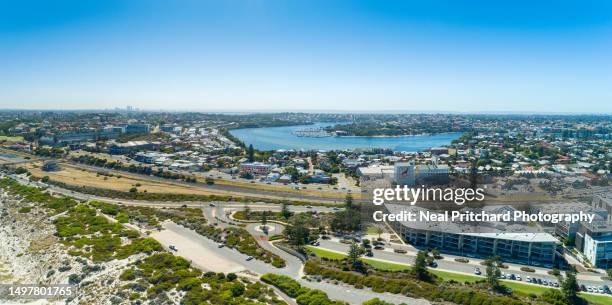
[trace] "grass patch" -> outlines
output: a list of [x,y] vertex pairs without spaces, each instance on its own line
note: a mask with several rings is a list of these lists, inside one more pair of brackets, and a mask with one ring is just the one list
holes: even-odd
[[362,261],[376,269],[383,271],[400,271],[411,270],[410,266],[402,264],[394,263],[365,258],[361,258]]
[[[376,269],[383,271],[398,271],[409,270],[411,267],[405,264],[393,263],[367,258],[361,258],[361,260]],[[460,282],[475,282],[482,279],[481,277],[450,272],[442,271],[429,268],[430,272],[446,280],[454,280]],[[345,258],[345,254],[335,252],[311,246],[305,246],[305,248],[319,257],[331,260],[341,260]]]
[[611,296],[603,295],[595,295],[582,293],[578,293],[580,297],[586,300],[590,303],[599,304],[603,305],[612,304],[612,298]]
[[[503,285],[507,287],[512,289],[514,293],[524,294],[525,295],[534,294],[540,296],[546,291],[552,289],[558,289],[554,288],[532,285],[521,283],[509,281],[502,280]],[[603,305],[612,304],[612,297],[605,295],[596,295],[583,293],[579,293],[580,297],[586,300],[590,303]]]
[[445,280],[452,280],[463,283],[468,282],[474,282],[484,279],[481,277],[476,276],[472,275],[468,275],[459,273],[448,272],[434,269],[429,269],[430,272],[435,275],[444,279]]
[[501,280],[500,282],[505,286],[512,289],[515,292],[524,293],[522,294],[528,295],[532,293],[536,295],[541,295],[546,291],[553,288],[535,285],[532,285],[520,283],[512,281]]
[[[408,265],[393,263],[367,258],[362,258],[360,260],[376,269],[383,271],[401,271],[411,269]],[[330,260],[341,260],[343,259],[348,255],[319,248],[312,246],[305,246],[306,249],[320,258],[324,258]]]
[[326,250],[312,246],[305,246],[305,248],[319,257],[324,258],[331,260],[341,260],[345,258],[346,256],[347,255],[343,254]]

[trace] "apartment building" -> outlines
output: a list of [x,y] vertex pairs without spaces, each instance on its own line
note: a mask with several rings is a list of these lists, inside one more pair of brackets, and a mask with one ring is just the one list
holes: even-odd
[[[433,222],[395,221],[389,223],[405,242],[420,248],[437,249],[442,252],[456,255],[485,258],[492,256],[501,256],[502,261],[539,266],[552,267],[561,262],[562,252],[561,243],[549,233],[521,231],[516,224],[513,228],[501,232],[497,226],[486,227],[487,224],[479,223],[477,227],[479,232],[462,228],[460,224],[449,222]],[[390,213],[396,214],[409,209],[414,212],[425,209],[418,207],[408,207],[404,205],[386,204],[385,208]]]
[[581,223],[580,227],[576,235],[576,248],[582,252],[592,265],[598,268],[607,269],[612,268],[612,224],[605,221],[597,221],[599,222],[587,223]]

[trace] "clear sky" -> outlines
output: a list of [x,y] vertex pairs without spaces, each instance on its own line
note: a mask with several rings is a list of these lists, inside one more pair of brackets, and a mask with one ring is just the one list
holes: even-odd
[[15,0],[0,2],[0,108],[93,109],[133,106],[148,109],[253,111],[289,110],[398,111],[467,111],[578,112],[612,113],[612,1],[450,1],[392,1],[278,0],[262,1],[146,0],[52,1]]

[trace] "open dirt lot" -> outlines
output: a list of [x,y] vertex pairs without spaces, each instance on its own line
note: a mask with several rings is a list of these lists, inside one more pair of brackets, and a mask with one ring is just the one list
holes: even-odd
[[[126,174],[108,176],[85,170],[64,163],[60,164],[61,170],[52,172],[45,172],[40,169],[41,163],[27,164],[26,167],[35,177],[49,176],[51,180],[62,182],[71,185],[85,186],[109,189],[127,192],[133,187],[137,188],[139,192],[146,191],[150,193],[170,193],[185,194],[208,195],[214,194],[221,195],[227,194],[221,191],[211,191],[198,188],[169,183],[158,182],[133,176]],[[105,172],[102,168],[99,172]]]

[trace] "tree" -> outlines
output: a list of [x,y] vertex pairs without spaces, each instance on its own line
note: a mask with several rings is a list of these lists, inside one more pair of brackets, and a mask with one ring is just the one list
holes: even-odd
[[607,269],[606,271],[607,275],[611,280],[612,278],[612,269]]
[[346,209],[336,213],[335,212],[331,221],[331,227],[333,231],[348,232],[353,232],[359,230],[360,226],[361,218],[361,214],[357,210],[353,209]]
[[384,229],[383,231],[382,227],[378,226],[375,227],[375,232],[378,236],[379,241],[381,237],[382,232],[383,233],[384,233]]
[[252,144],[250,144],[247,151],[248,161],[250,162],[254,162],[254,149]]
[[561,289],[565,297],[565,298],[569,304],[576,304],[578,299],[578,285],[575,272],[571,271],[567,271],[565,280],[562,281]]
[[300,248],[309,241],[310,234],[310,230],[306,226],[302,220],[296,219],[291,226],[287,226],[285,230],[286,237],[290,244],[294,245]]
[[486,266],[486,281],[492,289],[497,290],[500,288],[499,279],[501,272],[499,267],[502,263],[500,257],[496,256],[487,259],[484,263]]
[[292,214],[288,207],[287,203],[282,203],[282,206],[281,215],[284,219],[288,220],[292,215]]
[[359,246],[356,242],[352,242],[349,248],[348,253],[348,260],[354,267],[359,262],[359,258],[362,254],[362,252]]
[[353,199],[351,194],[349,193],[348,193],[345,198],[345,201],[346,209],[352,209],[353,207]]
[[251,213],[250,207],[246,204],[245,203],[244,210],[244,215],[245,219],[249,220],[250,218],[250,211]]
[[351,194],[347,194],[345,199],[346,207],[344,210],[336,213],[334,213],[331,223],[332,230],[336,231],[349,232],[353,232],[359,230],[361,226],[361,214],[359,210],[358,206],[353,205],[353,199]]
[[238,297],[242,295],[245,291],[245,286],[238,282],[236,282],[231,286],[230,290],[232,294],[233,297]]
[[267,225],[267,211],[263,211],[261,217],[261,222],[264,227]]
[[470,177],[469,175],[470,184],[470,188],[475,190],[477,187],[478,172],[477,165],[477,161],[476,159],[471,162]]
[[419,251],[415,259],[414,269],[413,269],[415,274],[418,279],[428,281],[431,277],[426,267],[427,265],[427,253],[424,251]]
[[432,249],[431,252],[432,256],[436,259],[440,259],[441,258],[439,250],[436,248]]

